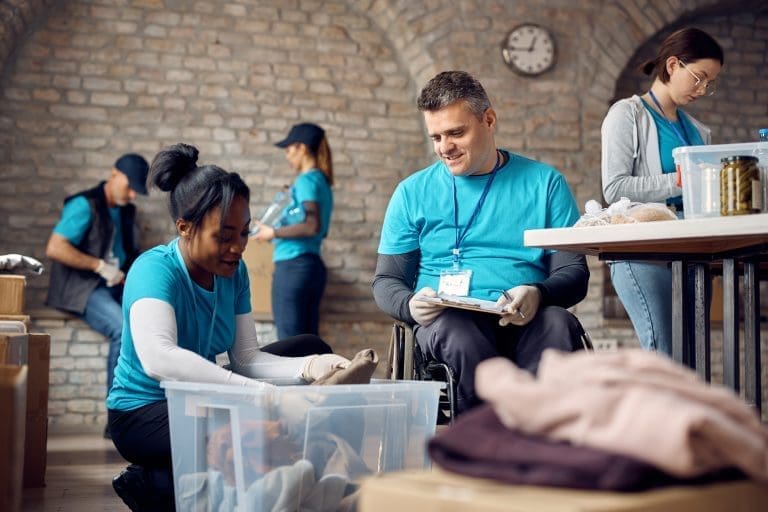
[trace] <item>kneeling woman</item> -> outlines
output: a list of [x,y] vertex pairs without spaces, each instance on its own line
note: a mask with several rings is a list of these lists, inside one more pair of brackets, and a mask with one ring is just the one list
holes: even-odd
[[[316,335],[305,335],[284,339],[260,349],[251,312],[249,280],[246,267],[241,258],[247,242],[251,219],[249,209],[250,191],[239,175],[212,165],[197,166],[198,149],[184,144],[178,144],[158,153],[150,168],[151,181],[160,189],[169,192],[169,208],[179,236],[166,245],[158,246],[142,254],[135,262],[126,279],[123,303],[124,326],[121,352],[107,401],[110,431],[116,448],[132,464],[112,481],[115,491],[132,510],[174,510],[171,450],[167,405],[160,380],[189,381],[249,386],[269,386],[255,378],[299,377],[311,382],[334,368],[349,365],[347,359],[330,353],[330,347]],[[230,355],[231,371],[215,364],[215,356],[226,351]]]

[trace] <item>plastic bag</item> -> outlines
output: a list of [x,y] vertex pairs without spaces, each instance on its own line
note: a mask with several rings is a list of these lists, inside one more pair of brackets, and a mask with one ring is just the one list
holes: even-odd
[[627,197],[623,197],[618,201],[613,203],[604,209],[596,200],[589,200],[585,206],[585,213],[576,223],[574,227],[632,223],[665,220],[677,220],[677,216],[664,203],[649,203],[631,202]]

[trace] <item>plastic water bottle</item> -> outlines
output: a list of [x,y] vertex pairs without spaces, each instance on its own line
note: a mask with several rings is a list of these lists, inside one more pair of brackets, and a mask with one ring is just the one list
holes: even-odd
[[759,142],[760,140],[759,147],[752,154],[759,159],[758,165],[760,170],[760,177],[762,192],[762,199],[761,212],[768,212],[768,128],[762,128],[758,130]]
[[[259,220],[262,223],[273,227],[277,227],[281,219],[284,209],[291,203],[292,198],[289,192],[288,186],[284,186],[283,190],[277,193],[273,201],[264,211]],[[249,231],[249,236],[255,236],[259,231],[259,225]]]

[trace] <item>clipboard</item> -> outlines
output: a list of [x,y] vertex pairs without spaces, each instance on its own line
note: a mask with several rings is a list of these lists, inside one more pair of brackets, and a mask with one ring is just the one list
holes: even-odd
[[443,306],[499,315],[507,313],[503,308],[497,305],[495,301],[492,301],[468,297],[441,294],[436,297],[418,296],[418,300]]

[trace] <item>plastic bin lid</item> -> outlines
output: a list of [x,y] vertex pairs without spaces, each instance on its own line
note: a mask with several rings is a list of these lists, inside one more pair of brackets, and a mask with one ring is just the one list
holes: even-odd
[[[402,380],[372,379],[370,384],[342,384],[320,387],[326,392],[336,392],[355,391],[362,392],[374,390],[382,390],[401,391],[410,388],[428,389],[433,388],[442,389],[446,388],[446,383],[441,381],[420,381]],[[275,388],[263,388],[234,385],[162,380],[159,385],[165,389],[198,392],[205,391],[231,394],[254,395],[267,392]],[[308,384],[298,384],[293,378],[288,382],[282,379],[265,380],[263,381],[275,384],[279,389],[298,388],[307,388]]]
[[687,154],[703,154],[732,153],[734,154],[739,153],[751,154],[756,149],[760,147],[768,147],[768,143],[764,141],[758,141],[760,142],[738,143],[713,145],[681,146],[673,149],[672,154],[674,159]]

